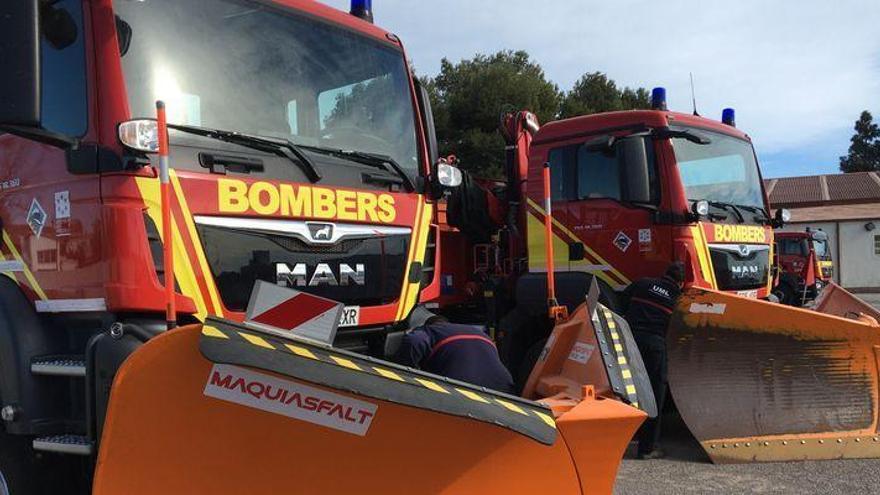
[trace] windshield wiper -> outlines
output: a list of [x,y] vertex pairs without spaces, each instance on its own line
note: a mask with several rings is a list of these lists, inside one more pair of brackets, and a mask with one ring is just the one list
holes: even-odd
[[688,129],[672,129],[665,128],[661,129],[656,129],[652,132],[657,136],[663,138],[679,138],[701,145],[707,145],[712,143],[711,139],[701,134],[692,131]]
[[286,158],[301,168],[309,180],[313,183],[320,181],[322,176],[311,159],[301,150],[301,146],[288,139],[267,138],[230,131],[194,126],[169,124],[168,128],[195,135],[201,136],[266,152],[277,154]]
[[734,204],[721,202],[709,201],[710,206],[720,208],[732,212],[737,218],[740,223],[745,223],[745,218],[738,206]]
[[770,216],[763,207],[752,206],[748,205],[735,205],[738,207],[745,210],[754,213],[762,215],[760,218],[761,222],[766,222],[770,221]]
[[308,146],[302,146],[308,149],[349,160],[362,164],[382,169],[393,173],[399,176],[408,190],[411,192],[417,190],[413,181],[400,164],[391,157],[387,155],[376,154],[358,151]]

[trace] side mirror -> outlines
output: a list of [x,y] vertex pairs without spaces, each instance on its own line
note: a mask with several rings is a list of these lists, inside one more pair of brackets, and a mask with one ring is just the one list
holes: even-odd
[[781,208],[776,210],[772,226],[774,228],[781,228],[791,220],[791,215],[790,211],[784,208]]
[[705,217],[709,214],[709,202],[705,200],[694,201],[691,208],[691,212],[694,220],[697,221]]
[[436,183],[443,188],[455,188],[461,185],[463,178],[461,170],[443,160],[439,160],[435,166],[435,171]]
[[38,0],[16,0],[0,2],[0,58],[3,62],[3,77],[0,77],[0,126],[40,127],[40,37]]
[[648,158],[645,139],[640,137],[632,137],[618,140],[615,144],[622,170],[622,176],[626,201],[634,203],[651,203],[653,199],[651,189]]

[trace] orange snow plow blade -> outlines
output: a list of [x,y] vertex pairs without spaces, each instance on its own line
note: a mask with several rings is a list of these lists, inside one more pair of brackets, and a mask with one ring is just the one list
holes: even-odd
[[623,402],[587,397],[560,415],[541,403],[503,394],[300,339],[275,337],[244,325],[209,318],[205,326],[188,326],[156,337],[130,356],[116,377],[99,450],[94,495],[176,493],[247,494],[302,493],[556,493],[560,494],[611,493],[617,467],[629,440],[646,415]]
[[880,311],[879,311],[835,283],[831,283],[823,289],[816,301],[812,309],[817,312],[844,317],[851,319],[860,319],[865,320],[865,315],[875,320],[880,321]]
[[880,360],[880,327],[870,318],[856,320],[700,289],[690,289],[682,297],[670,324],[669,345],[669,383],[675,402],[684,421],[712,460],[717,463],[880,457],[880,436],[878,432],[878,364]]

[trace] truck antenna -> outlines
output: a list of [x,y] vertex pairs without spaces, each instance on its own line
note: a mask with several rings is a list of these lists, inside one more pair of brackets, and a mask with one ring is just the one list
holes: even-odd
[[696,116],[700,116],[697,110],[696,100],[695,93],[695,89],[693,73],[691,71],[690,74],[690,80],[692,96],[693,110],[693,115]]

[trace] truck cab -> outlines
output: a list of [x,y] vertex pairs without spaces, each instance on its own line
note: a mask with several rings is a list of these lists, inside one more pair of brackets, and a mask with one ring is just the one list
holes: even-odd
[[540,271],[545,264],[542,229],[543,220],[541,170],[545,162],[550,165],[556,266],[559,271],[593,273],[612,289],[619,290],[640,277],[659,276],[672,261],[683,261],[686,267],[687,285],[715,289],[753,298],[766,298],[771,292],[772,224],[761,174],[750,138],[735,126],[692,115],[658,109],[589,115],[546,124],[535,135],[529,152],[528,211],[528,254],[530,271]]
[[[153,334],[164,329],[163,244],[173,240],[177,319],[181,323],[203,321],[209,314],[241,321],[254,283],[261,279],[345,303],[338,345],[382,356],[386,333],[406,330],[412,308],[438,292],[433,273],[436,255],[433,199],[441,187],[436,180],[436,142],[427,94],[412,76],[400,38],[372,24],[369,2],[353,2],[352,15],[308,0],[205,0],[196,2],[169,0],[21,0],[0,6],[0,51],[4,76],[0,86],[0,270],[0,403],[7,433],[50,438],[34,447],[80,453],[93,445],[101,411],[83,411],[82,392],[106,394],[115,368],[130,348],[106,363],[96,363],[95,337],[133,323]],[[156,151],[156,100],[164,100],[169,125],[172,240],[164,239]],[[54,440],[66,434],[79,435],[73,447]],[[81,384],[101,375],[105,383]]]
[[812,231],[808,227],[806,231],[799,232],[789,231],[780,231],[775,233],[775,237],[779,269],[779,283],[775,289],[775,293],[782,303],[799,306],[816,299],[824,287],[833,282],[833,263],[830,251],[827,233],[821,230]]

